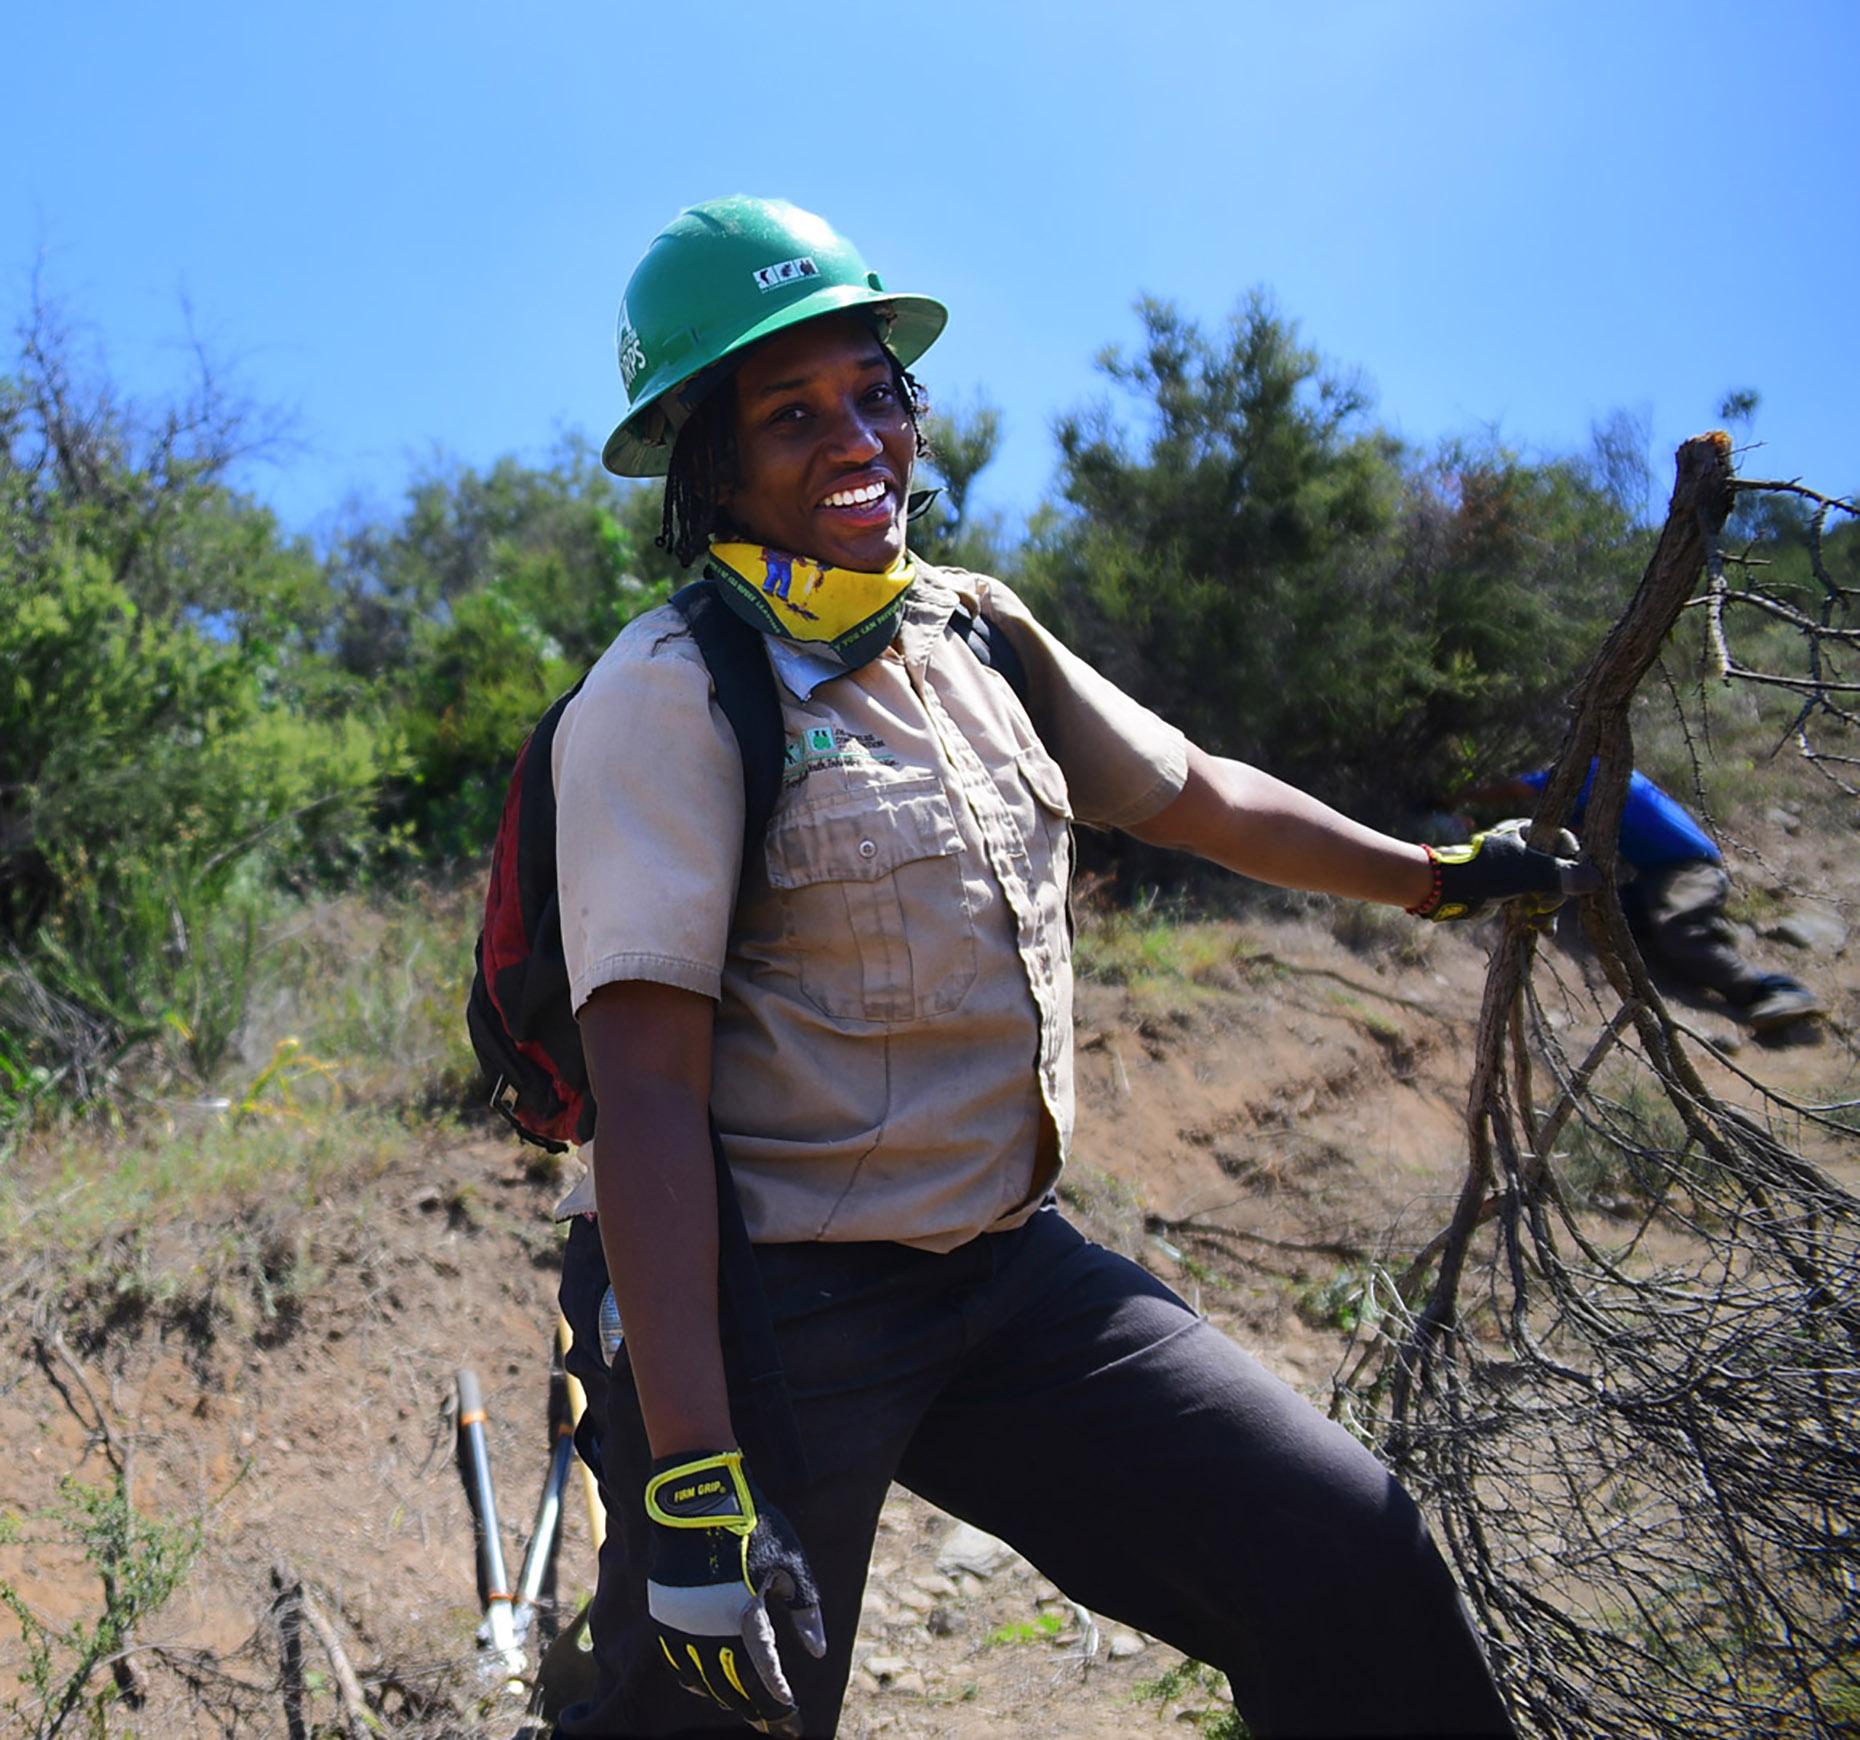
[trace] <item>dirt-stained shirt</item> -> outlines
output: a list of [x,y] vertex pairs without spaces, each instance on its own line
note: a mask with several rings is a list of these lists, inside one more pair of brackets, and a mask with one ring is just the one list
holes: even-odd
[[[815,685],[778,649],[784,773],[760,862],[744,873],[741,756],[695,641],[669,606],[634,620],[610,646],[562,717],[554,742],[561,924],[575,1009],[601,984],[643,978],[717,1000],[711,1104],[756,1242],[884,1239],[942,1251],[1033,1213],[1059,1167],[1073,1126],[1072,963],[1066,900],[1073,820],[1109,827],[1141,823],[1178,795],[1187,777],[1186,739],[1050,636],[1000,581],[921,565],[895,642],[878,659]],[[1005,630],[1026,669],[1026,706],[950,625],[958,604]],[[593,1206],[585,1182],[563,1209]]]

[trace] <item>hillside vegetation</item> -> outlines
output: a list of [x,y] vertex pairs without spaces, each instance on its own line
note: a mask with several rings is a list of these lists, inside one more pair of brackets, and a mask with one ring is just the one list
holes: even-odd
[[[511,755],[531,722],[629,620],[681,579],[657,545],[658,492],[609,479],[578,440],[546,463],[434,468],[391,516],[310,546],[236,485],[265,424],[208,372],[171,404],[132,405],[45,311],[30,321],[0,393],[0,1292],[21,1370],[0,1400],[49,1465],[0,1488],[0,1703],[37,1735],[110,1725],[117,1701],[140,1697],[134,1642],[180,1590],[209,1614],[194,1661],[189,1719],[249,1708],[216,1674],[274,1689],[273,1666],[239,1668],[234,1600],[264,1569],[225,1517],[301,1531],[341,1498],[330,1484],[294,1510],[272,1486],[296,1439],[271,1457],[236,1402],[301,1370],[368,1395],[337,1414],[360,1434],[391,1417],[379,1465],[414,1490],[448,1451],[434,1398],[458,1321],[515,1372],[548,1323],[555,1172],[490,1144],[461,1018],[482,867]],[[1136,350],[1105,353],[1106,398],[1062,417],[1053,497],[1020,529],[974,506],[997,426],[986,404],[931,425],[945,495],[912,540],[924,555],[1006,575],[1059,634],[1211,748],[1258,761],[1371,820],[1415,832],[1479,783],[1549,758],[1569,686],[1632,591],[1649,547],[1647,468],[1631,423],[1613,421],[1585,454],[1530,456],[1483,437],[1419,453],[1387,433],[1363,384],[1326,365],[1258,295],[1214,329],[1146,300]],[[1072,1206],[1246,1331],[1270,1337],[1312,1390],[1359,1321],[1371,1262],[1396,1262],[1383,1234],[1412,1197],[1356,1188],[1338,1156],[1368,1139],[1356,1102],[1406,1105],[1433,1146],[1395,1157],[1429,1201],[1453,1187],[1455,1071],[1465,1068],[1479,952],[1392,917],[1195,884],[1155,853],[1092,860],[1082,1076],[1100,1102]],[[1855,806],[1839,765],[1790,758],[1800,687],[1719,686],[1703,609],[1683,620],[1635,723],[1638,760],[1742,850],[1738,916],[1764,928],[1815,878],[1843,901]],[[430,1545],[401,1498],[366,1512],[392,1546],[360,1536],[377,1718],[408,1732],[453,1733],[472,1716],[469,1590],[382,1618]],[[1856,583],[1860,538],[1780,496],[1737,521],[1737,546],[1772,596],[1813,617],[1829,574]],[[1153,1220],[1197,1219],[1218,1181],[1275,1208],[1241,1235],[1301,1256],[1267,1290]],[[1801,634],[1784,610],[1739,624],[1740,657],[1793,671]],[[148,1442],[121,1430],[113,1384],[127,1373],[178,1398]],[[1820,1104],[1854,1097],[1845,982],[1826,1071],[1801,1065]],[[1042,1646],[1072,1622],[1030,1583],[998,1621]],[[1265,1011],[1285,1015],[1324,1064],[1285,1092],[1286,1054]],[[220,1432],[190,1465],[177,1447],[186,1405]],[[323,1585],[339,1582],[338,1555],[289,1534]],[[353,1445],[301,1422],[337,1477]],[[1197,1093],[1220,1071],[1245,1084],[1230,1103]],[[1414,1017],[1446,985],[1462,1010]],[[1202,1685],[1184,1666],[1153,1704]],[[1117,1135],[1135,1099],[1156,1125]],[[1197,1062],[1164,1079],[1192,1032]]]

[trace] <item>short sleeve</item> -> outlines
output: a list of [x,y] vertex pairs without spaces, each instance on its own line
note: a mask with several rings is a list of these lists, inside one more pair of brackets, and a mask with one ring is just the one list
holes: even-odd
[[1129,696],[1040,625],[1009,586],[986,576],[962,577],[973,584],[982,614],[1007,631],[1026,671],[1028,712],[1044,746],[1064,771],[1073,811],[1079,820],[1096,826],[1128,828],[1152,817],[1179,795],[1187,781],[1187,740],[1181,730]]
[[557,817],[558,896],[572,1002],[577,1012],[597,987],[617,980],[644,979],[718,998],[742,859],[743,787],[739,753],[730,727],[713,701],[709,672],[679,618],[663,608],[631,623],[603,656],[564,713],[552,747]]

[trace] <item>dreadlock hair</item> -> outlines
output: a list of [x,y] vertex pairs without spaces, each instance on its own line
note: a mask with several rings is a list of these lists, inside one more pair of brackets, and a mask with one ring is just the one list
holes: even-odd
[[[661,526],[654,543],[672,554],[681,566],[688,567],[707,549],[713,534],[737,531],[718,497],[740,480],[735,433],[735,377],[733,372],[700,401],[676,438],[665,482]],[[932,450],[921,425],[930,405],[921,383],[887,351],[895,386],[911,424],[916,458],[927,458]]]

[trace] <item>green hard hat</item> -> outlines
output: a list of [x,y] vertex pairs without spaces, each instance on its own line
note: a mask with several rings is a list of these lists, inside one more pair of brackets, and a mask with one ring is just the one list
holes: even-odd
[[931,297],[890,293],[852,245],[821,218],[787,202],[738,195],[694,206],[681,213],[654,239],[628,281],[618,317],[616,346],[628,410],[605,444],[602,455],[605,468],[623,477],[664,475],[677,431],[707,383],[694,380],[749,345],[799,322],[850,310],[869,310],[888,349],[907,367],[926,351],[947,323],[947,308]]

